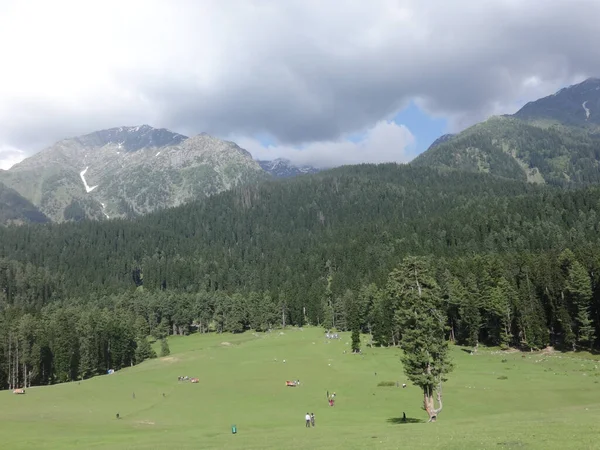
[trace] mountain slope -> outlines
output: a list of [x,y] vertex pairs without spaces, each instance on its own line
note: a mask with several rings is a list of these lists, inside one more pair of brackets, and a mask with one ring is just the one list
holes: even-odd
[[35,223],[45,223],[50,220],[42,213],[30,202],[14,190],[0,183],[0,224],[12,224]]
[[[165,211],[159,211],[128,221],[55,224],[46,228],[33,227],[0,230],[0,255],[70,274],[61,286],[77,295],[85,293],[93,285],[104,285],[120,293],[129,288],[142,271],[144,287],[152,290],[165,288],[191,291],[223,289],[232,291],[240,288],[263,291],[274,286],[283,286],[320,305],[322,295],[315,293],[323,284],[328,259],[336,270],[336,286],[345,289],[362,278],[372,276],[381,282],[404,254],[429,253],[435,244],[441,255],[455,252],[460,241],[466,245],[487,228],[475,226],[469,219],[476,217],[487,218],[493,204],[502,215],[506,213],[505,203],[523,195],[540,193],[542,188],[524,183],[490,176],[393,164],[365,165],[340,167],[314,175],[274,180],[242,186]],[[504,222],[493,222],[496,233],[503,234]],[[466,216],[473,228],[465,227]],[[26,242],[18,247],[12,243]]]
[[[514,116],[493,117],[449,138],[439,139],[425,152],[417,157],[411,164],[418,166],[442,167],[477,172],[484,172],[507,178],[563,186],[576,186],[600,182],[600,133],[596,133],[593,124],[585,127],[585,120],[592,118],[592,113],[587,117],[581,118],[579,112],[568,108],[585,96],[595,99],[590,92],[600,96],[600,90],[596,91],[596,80],[589,80],[581,84],[561,91],[554,96],[530,103]],[[570,103],[564,99],[572,99]]]
[[156,129],[145,125],[136,127],[122,127],[99,131],[83,136],[63,140],[16,165],[11,169],[0,174],[0,180],[20,193],[54,221],[138,216],[157,209],[175,206],[196,198],[217,193],[239,184],[262,178],[265,174],[249,153],[233,143],[202,134],[191,138],[163,129]]
[[564,88],[552,95],[528,103],[516,113],[514,117],[524,120],[550,124],[560,124],[574,126],[596,127],[600,125],[600,78],[590,78],[581,83]]
[[321,170],[309,165],[304,165],[300,166],[292,164],[288,159],[278,158],[271,161],[259,160],[257,161],[263,170],[264,170],[277,178],[287,178],[305,174],[312,174],[317,173]]

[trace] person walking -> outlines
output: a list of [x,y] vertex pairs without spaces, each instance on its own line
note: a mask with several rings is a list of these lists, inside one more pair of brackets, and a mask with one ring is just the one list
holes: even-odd
[[315,418],[314,413],[311,413],[310,418],[312,427],[315,427]]
[[305,427],[311,428],[311,417],[309,413],[307,412],[305,416],[305,423],[306,421]]

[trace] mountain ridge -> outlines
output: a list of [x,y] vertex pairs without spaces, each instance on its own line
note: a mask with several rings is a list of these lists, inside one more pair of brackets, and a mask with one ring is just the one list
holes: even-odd
[[300,175],[309,174],[314,174],[319,172],[322,170],[310,165],[299,165],[292,163],[289,159],[281,158],[277,158],[273,160],[257,160],[262,169],[277,178],[288,178]]
[[[600,113],[596,117],[595,111],[600,112],[600,80],[593,78],[572,86],[561,89],[557,93],[529,103],[512,115],[493,116],[449,138],[441,137],[432,144],[429,149],[410,162],[414,165],[450,168],[474,172],[484,172],[503,177],[543,184],[550,184],[565,187],[600,183],[600,130],[592,118],[600,123]],[[589,98],[580,103],[581,98]],[[587,111],[582,108],[585,104]]]
[[593,77],[576,84],[563,88],[551,95],[529,102],[513,115],[513,117],[529,121],[546,121],[551,124],[560,124],[570,126],[596,127],[600,126],[600,78]]
[[199,196],[212,195],[241,183],[252,182],[267,176],[249,153],[232,142],[219,139],[205,133],[189,137],[163,129],[142,125],[134,127],[116,127],[62,140],[0,173],[0,180],[23,196],[55,222],[85,219],[104,219],[116,217],[133,217],[155,210],[179,205]]

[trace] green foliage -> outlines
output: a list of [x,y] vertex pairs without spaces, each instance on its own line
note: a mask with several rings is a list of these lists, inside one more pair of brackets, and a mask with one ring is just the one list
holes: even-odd
[[163,357],[170,355],[170,349],[166,337],[165,339],[161,339],[161,345],[160,352],[160,356]]
[[568,268],[568,277],[566,283],[565,290],[568,297],[576,310],[576,320],[577,340],[578,344],[591,347],[595,338],[595,330],[590,315],[590,309],[592,297],[592,289],[589,275],[581,264],[577,261],[573,261]]
[[[401,266],[390,273],[386,289],[389,296],[398,302],[397,313],[401,330],[400,343],[403,353],[401,357],[405,374],[412,383],[421,388],[424,394],[424,407],[433,421],[442,409],[442,383],[446,380],[446,376],[453,368],[450,359],[446,337],[446,318],[438,284],[430,273],[429,262],[423,259],[411,257],[404,260]],[[438,408],[434,408],[433,397],[434,391],[438,397]]]
[[147,359],[156,358],[156,353],[152,348],[147,338],[143,337],[137,339],[137,345],[135,351],[135,361],[137,365]]
[[351,335],[351,349],[353,353],[357,353],[360,352],[361,340],[360,335],[360,331],[357,329],[353,329]]

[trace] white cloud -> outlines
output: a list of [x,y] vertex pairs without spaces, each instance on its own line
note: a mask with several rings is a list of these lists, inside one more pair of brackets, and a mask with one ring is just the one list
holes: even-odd
[[256,160],[270,160],[278,158],[288,159],[294,163],[300,165],[308,164],[317,167],[325,168],[343,164],[374,163],[397,162],[404,163],[409,161],[415,156],[414,151],[415,138],[407,127],[388,121],[381,121],[365,133],[360,140],[354,141],[347,140],[347,135],[336,141],[321,141],[313,142],[301,147],[285,145],[274,145],[264,146],[258,140],[241,137],[233,140],[252,154]]
[[0,0],[0,146],[11,146],[32,152],[65,137],[114,126],[147,123],[191,135],[204,131],[217,136],[254,136],[263,133],[273,136],[284,147],[315,142],[338,141],[343,135],[365,129],[387,118],[414,97],[431,114],[448,118],[453,131],[497,112],[512,112],[524,102],[548,94],[584,76],[600,75],[600,34],[600,2],[596,0],[488,0],[480,3],[472,0],[287,0],[283,2],[263,0],[52,0]]
[[14,148],[6,146],[0,146],[0,169],[7,170],[11,168],[14,165],[25,159],[26,155],[24,151]]

